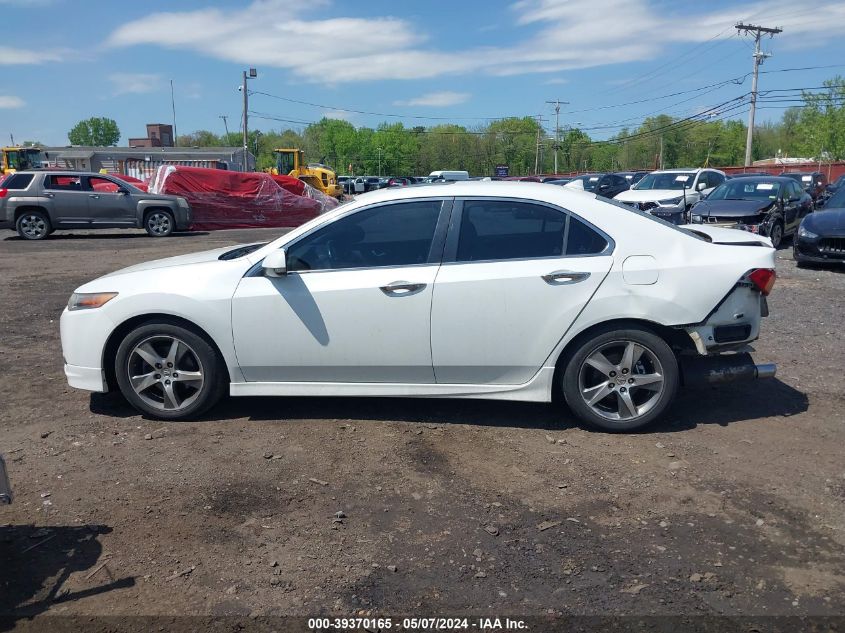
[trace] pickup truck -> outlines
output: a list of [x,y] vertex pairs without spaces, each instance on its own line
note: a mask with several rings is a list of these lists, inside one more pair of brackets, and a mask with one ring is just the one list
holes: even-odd
[[147,193],[128,183],[106,174],[55,170],[18,171],[6,177],[0,184],[0,229],[15,229],[21,237],[28,240],[40,240],[59,229],[144,228],[151,237],[165,237],[176,231],[187,230],[191,222],[191,209],[186,199],[177,196]]

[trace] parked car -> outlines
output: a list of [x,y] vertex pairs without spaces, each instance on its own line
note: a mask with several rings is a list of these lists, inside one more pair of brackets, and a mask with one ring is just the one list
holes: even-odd
[[343,193],[350,194],[354,193],[354,177],[350,176],[337,176],[337,183],[342,189]]
[[719,185],[705,199],[698,202],[690,209],[691,223],[707,223],[743,229],[769,237],[774,248],[779,248],[783,238],[794,234],[804,217],[814,210],[812,199],[795,180],[789,178],[752,176],[734,178]]
[[112,176],[96,173],[44,170],[18,172],[5,178],[0,185],[0,229],[15,229],[24,240],[40,240],[60,229],[143,228],[153,237],[167,236],[176,231],[187,230],[191,222],[190,204],[184,198],[170,195],[150,194]]
[[767,238],[702,224],[698,233],[675,227],[607,199],[542,184],[461,182],[447,187],[407,187],[377,191],[314,219],[270,243],[210,251],[135,265],[85,284],[74,292],[60,320],[65,373],[71,386],[100,392],[117,389],[143,414],[170,420],[194,417],[211,407],[222,395],[405,396],[505,399],[550,402],[559,391],[578,418],[609,430],[632,430],[657,419],[669,408],[679,384],[774,375],[774,366],[755,366],[746,353],[730,354],[758,337],[766,297],[775,281],[774,252]]
[[391,187],[400,186],[408,186],[415,183],[409,178],[405,177],[392,177],[388,179],[387,186]]
[[437,170],[431,172],[428,178],[430,182],[441,180],[450,181],[460,181],[469,179],[469,174],[467,171],[455,170]]
[[623,176],[629,182],[629,187],[634,185],[640,181],[643,177],[650,172],[644,171],[625,171],[623,172],[616,172],[617,174]]
[[793,242],[793,256],[799,265],[811,263],[845,262],[845,188],[840,188],[830,199],[824,209],[807,215],[800,224],[797,234]]
[[619,193],[615,199],[675,224],[683,224],[686,220],[687,211],[704,195],[709,193],[716,187],[725,181],[725,173],[712,169],[674,169],[652,172],[645,176],[629,190]]
[[826,188],[827,192],[832,195],[845,185],[845,173],[837,178],[834,182],[827,185]]
[[365,186],[365,191],[374,191],[382,188],[382,178],[380,177],[369,176],[364,178]]
[[11,504],[13,498],[12,491],[7,472],[5,462],[2,455],[0,455],[0,505],[4,505]]
[[562,186],[570,182],[571,182],[572,178],[566,177],[568,178],[561,178],[550,180],[545,181],[546,184],[551,184],[559,186]]
[[827,180],[826,175],[819,171],[811,172],[785,172],[780,175],[796,180],[802,187],[812,198],[815,203],[823,198],[826,190]]
[[608,198],[612,198],[631,187],[624,176],[618,174],[602,173],[592,173],[574,177],[565,186],[572,188],[582,188],[586,191],[593,192]]

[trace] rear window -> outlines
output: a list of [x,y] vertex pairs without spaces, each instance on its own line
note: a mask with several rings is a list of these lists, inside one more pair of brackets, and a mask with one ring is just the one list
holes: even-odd
[[34,176],[33,174],[12,174],[3,181],[2,186],[3,188],[13,190],[22,190],[28,188]]

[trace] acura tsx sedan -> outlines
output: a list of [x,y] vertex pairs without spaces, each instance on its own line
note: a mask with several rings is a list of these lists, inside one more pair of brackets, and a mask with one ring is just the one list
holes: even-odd
[[198,417],[227,392],[233,396],[368,396],[474,398],[551,402],[559,394],[577,418],[608,430],[630,430],[652,422],[666,412],[681,384],[773,376],[774,365],[755,365],[747,351],[767,313],[766,297],[775,281],[774,252],[767,237],[719,227],[678,227],[637,210],[588,193],[536,183],[456,182],[370,192],[268,243],[226,248],[134,265],[87,283],[74,292],[60,322],[66,377],[72,387],[101,392],[117,389],[142,414],[169,420]]

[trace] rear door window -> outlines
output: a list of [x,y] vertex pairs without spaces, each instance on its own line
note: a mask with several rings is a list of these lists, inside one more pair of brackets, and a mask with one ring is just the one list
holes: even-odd
[[81,191],[81,181],[79,176],[71,175],[50,175],[45,178],[44,185],[45,189],[56,190],[77,191]]
[[596,254],[605,250],[608,244],[602,236],[583,222],[563,211],[537,204],[519,201],[487,200],[467,200],[464,205],[455,261],[462,262],[541,258]]

